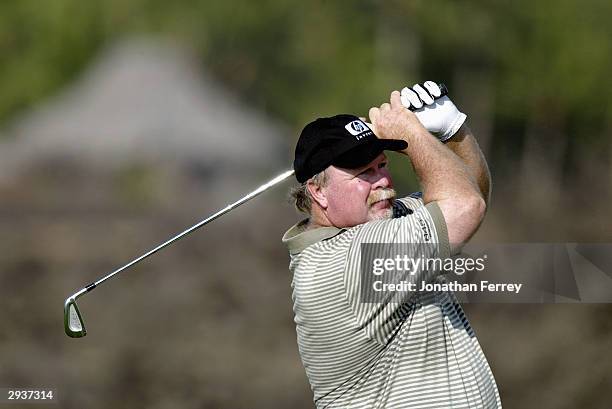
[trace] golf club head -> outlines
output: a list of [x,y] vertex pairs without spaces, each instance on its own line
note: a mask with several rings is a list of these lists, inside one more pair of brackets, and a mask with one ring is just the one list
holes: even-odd
[[65,331],[68,336],[74,338],[78,338],[86,336],[86,330],[80,313],[77,306],[75,298],[69,297],[71,298],[66,299],[64,307],[64,317]]

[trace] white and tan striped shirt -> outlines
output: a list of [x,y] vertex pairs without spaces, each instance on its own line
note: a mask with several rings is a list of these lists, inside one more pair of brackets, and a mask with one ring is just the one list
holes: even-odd
[[[369,303],[360,301],[360,264],[362,243],[405,243],[415,255],[423,253],[428,257],[449,257],[448,236],[443,216],[435,202],[424,206],[421,199],[411,196],[396,201],[395,218],[370,222],[347,229],[329,227],[307,230],[304,223],[298,223],[285,233],[283,240],[290,250],[294,309],[299,351],[314,394],[316,408],[500,408],[501,404],[495,380],[475,335],[453,293],[449,292],[409,292],[400,301]],[[412,280],[446,280],[442,275],[420,271]]]

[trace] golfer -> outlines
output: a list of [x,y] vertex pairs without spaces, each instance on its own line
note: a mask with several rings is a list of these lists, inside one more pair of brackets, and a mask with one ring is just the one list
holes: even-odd
[[[362,253],[374,243],[399,247],[409,257],[446,258],[457,253],[476,231],[484,218],[490,187],[488,168],[474,137],[464,123],[466,118],[446,96],[439,98],[441,91],[435,83],[430,81],[390,93],[390,102],[369,109],[370,124],[353,115],[339,115],[310,122],[301,132],[295,152],[294,169],[299,186],[292,192],[297,208],[307,214],[307,218],[288,230],[282,239],[290,251],[294,310],[299,350],[318,408],[500,408],[501,404],[495,380],[474,333],[452,292],[429,292],[409,291],[379,294],[377,299],[367,299],[371,269],[362,265]],[[398,152],[410,159],[423,193],[396,199],[385,153],[389,150]],[[423,281],[442,282],[446,279],[442,272],[419,268],[405,274],[404,279],[414,284]]]

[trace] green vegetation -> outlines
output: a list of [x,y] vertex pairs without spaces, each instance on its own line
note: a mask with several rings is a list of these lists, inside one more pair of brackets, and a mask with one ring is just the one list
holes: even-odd
[[[47,1],[24,0],[0,3],[0,122],[53,93],[76,76],[102,47],[126,35],[150,34],[170,37],[193,49],[216,76],[247,101],[297,128],[314,116],[343,112],[365,113],[373,103],[382,102],[393,88],[424,79],[442,79],[454,89],[467,72],[477,79],[487,77],[495,141],[513,141],[512,155],[520,157],[526,131],[538,124],[551,127],[564,138],[563,145],[588,143],[598,150],[608,143],[612,113],[612,93],[607,74],[612,64],[612,27],[606,21],[612,13],[612,3],[601,0],[582,2],[575,0],[532,2],[421,0],[411,2],[362,0],[291,2],[282,0],[165,2],[157,0],[88,1],[66,0]],[[482,97],[467,85],[457,97],[461,102]],[[498,156],[502,163],[507,154],[508,146]],[[571,151],[564,162],[572,163]]]

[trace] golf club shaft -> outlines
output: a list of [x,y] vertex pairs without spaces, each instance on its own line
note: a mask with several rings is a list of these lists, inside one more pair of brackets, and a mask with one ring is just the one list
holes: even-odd
[[[69,297],[75,300],[83,294],[92,290],[99,285],[121,272],[154,254],[169,245],[212,221],[235,208],[262,193],[269,188],[286,179],[295,173],[293,170],[288,170],[258,188],[237,201],[231,204],[193,226],[171,238],[148,252],[137,258],[100,279],[88,285]],[[439,86],[441,94],[437,99],[447,95],[448,91],[444,84],[440,83]],[[410,107],[410,110],[415,110],[415,107]]]
[[99,285],[121,272],[147,258],[169,245],[230,211],[262,193],[271,187],[283,181],[294,174],[294,170],[288,170],[266,183],[262,185],[255,190],[233,203],[229,205],[191,227],[175,236],[144,254],[121,267],[100,279],[88,285],[70,297],[75,300],[83,294],[92,290]]

